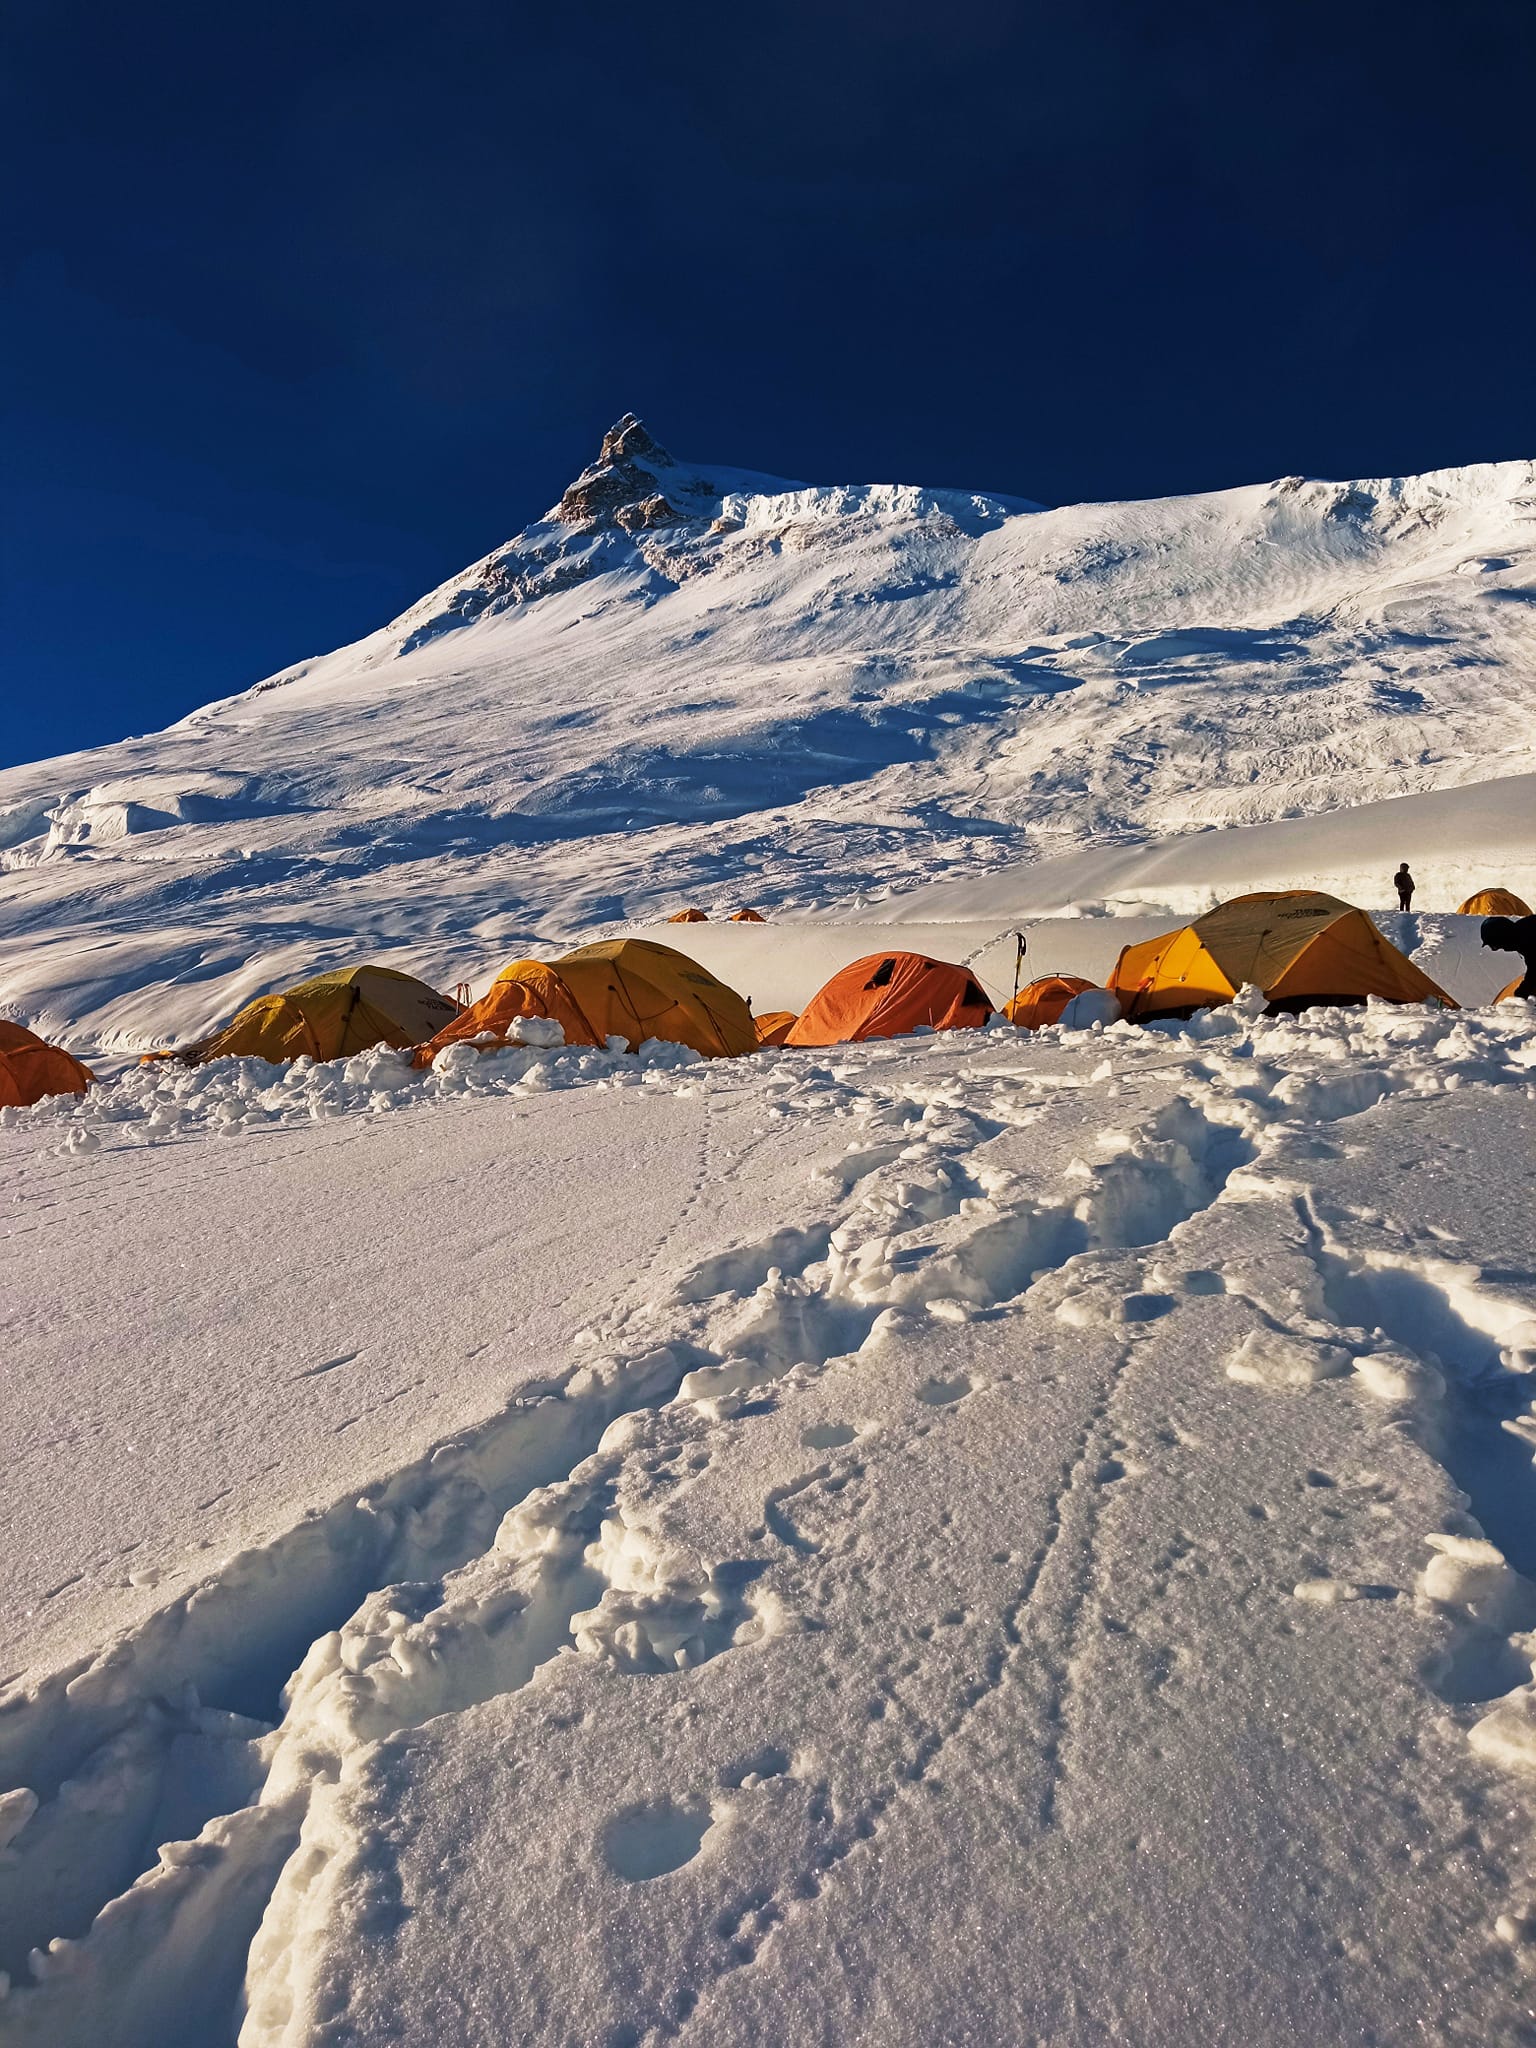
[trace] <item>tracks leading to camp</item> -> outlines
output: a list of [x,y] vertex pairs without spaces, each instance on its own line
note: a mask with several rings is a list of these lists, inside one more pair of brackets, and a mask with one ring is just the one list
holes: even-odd
[[[846,1170],[825,1182],[821,1217],[698,1261],[660,1300],[620,1316],[568,1369],[394,1478],[243,1558],[90,1664],[60,1675],[0,1723],[13,1829],[9,1929],[15,1987],[0,2008],[0,2040],[14,2044],[86,2038],[110,2008],[116,2042],[221,2047],[233,2039],[242,1980],[251,2009],[243,2038],[259,2048],[302,2040],[308,1954],[295,1937],[348,1852],[334,1797],[382,1737],[524,1687],[556,1655],[597,1655],[637,1669],[678,1669],[775,1634],[783,1617],[694,1559],[637,1555],[614,1508],[627,1486],[655,1495],[685,1476],[668,1411],[727,1424],[767,1384],[801,1385],[866,1345],[899,1343],[914,1318],[965,1319],[1013,1302],[1048,1274],[1138,1247],[1149,1252],[1261,1166],[1268,1132],[1297,1113],[1297,1089],[1279,1100],[1251,1061],[1222,1072],[1192,1047],[1182,1065],[1126,1079],[1115,1110],[1126,1123],[1044,1183],[1019,1164],[1048,1147],[1052,1119],[1100,1069],[1052,1079],[1036,1062],[922,1079],[805,1060],[793,1070],[799,1108],[817,1095],[851,1126]],[[1011,1670],[1044,1674],[1044,1754],[1054,1788],[1082,1570],[1045,1627],[1032,1618],[1037,1594],[1068,1529],[1091,1550],[1105,1468],[1114,1462],[1113,1400],[1134,1347],[1127,1343],[1107,1381],[1089,1393],[1040,1550],[1029,1559],[975,1692],[942,1720],[915,1718],[908,1766],[823,1844],[819,1889],[877,1833],[886,1807],[922,1776]],[[1306,1119],[1350,1117],[1391,1091],[1391,1076],[1321,1072],[1307,1080]],[[951,1393],[918,1393],[912,1428],[926,1427]],[[808,1480],[823,1489],[864,1455],[853,1448]],[[706,1201],[715,1163],[707,1134],[692,1202]],[[805,1545],[785,1494],[775,1541]],[[692,2009],[656,2023],[663,2039],[691,2024]]]

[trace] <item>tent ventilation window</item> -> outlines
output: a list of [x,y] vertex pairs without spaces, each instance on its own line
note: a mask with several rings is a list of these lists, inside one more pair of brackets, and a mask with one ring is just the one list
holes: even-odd
[[885,958],[865,985],[866,989],[871,989],[888,986],[891,981],[896,963],[894,958]]

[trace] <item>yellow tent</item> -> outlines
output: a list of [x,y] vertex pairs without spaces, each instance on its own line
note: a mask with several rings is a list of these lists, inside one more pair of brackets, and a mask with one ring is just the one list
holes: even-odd
[[418,1046],[412,1060],[416,1067],[430,1066],[438,1053],[449,1044],[472,1040],[488,1049],[508,1042],[513,1021],[520,1018],[549,1018],[561,1024],[566,1046],[598,1046],[602,1045],[557,971],[538,961],[518,959],[504,967],[486,994],[477,1002],[458,1012],[427,1042]]
[[798,1013],[787,1011],[777,1011],[755,1016],[754,1021],[758,1044],[763,1047],[775,1047],[783,1045],[786,1035],[797,1020]]
[[666,921],[670,923],[688,923],[708,921],[707,913],[695,907],[690,907],[671,915]]
[[345,1057],[380,1043],[402,1050],[430,1038],[457,1014],[457,1006],[414,977],[386,968],[367,964],[322,975],[282,991],[266,994],[245,1005],[224,1028],[188,1047],[148,1057],[169,1057],[195,1066],[220,1057],[256,1057],[279,1063],[307,1055],[321,1061]]
[[1494,999],[1495,1003],[1501,1003],[1507,1000],[1520,999],[1519,992],[1525,979],[1523,973],[1507,984]]
[[767,921],[762,914],[753,908],[742,908],[731,914],[729,921],[762,923]]
[[614,1035],[624,1036],[632,1053],[647,1039],[656,1038],[685,1044],[708,1056],[735,1056],[755,1050],[758,1043],[753,1017],[744,999],[684,955],[651,940],[623,938],[599,942],[564,955],[554,965],[571,996],[601,1042]]
[[1524,917],[1532,915],[1529,905],[1512,892],[1500,886],[1478,891],[1459,906],[1458,914],[1486,916],[1497,915],[1511,917]]
[[1401,1002],[1436,1000],[1452,1008],[1455,1002],[1402,952],[1385,940],[1366,913],[1321,892],[1294,891],[1250,894],[1222,904],[1184,928],[1122,950],[1107,986],[1120,994],[1128,1019],[1175,1015],[1229,1001],[1245,983],[1258,985],[1274,1010],[1296,1010],[1315,1004],[1352,1004],[1373,996]]

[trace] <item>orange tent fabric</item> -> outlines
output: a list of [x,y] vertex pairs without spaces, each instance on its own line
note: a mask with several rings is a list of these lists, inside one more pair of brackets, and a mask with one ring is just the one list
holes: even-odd
[[426,1068],[447,1045],[468,1041],[483,1042],[488,1047],[507,1044],[513,1020],[526,1017],[549,1018],[561,1024],[567,1045],[600,1046],[601,1042],[557,970],[542,963],[521,958],[504,967],[485,995],[447,1023],[436,1035],[414,1051],[412,1065]]
[[93,1083],[94,1075],[70,1054],[15,1023],[0,1018],[0,1107],[30,1106],[49,1096],[84,1093]]
[[790,1046],[820,1046],[901,1035],[923,1025],[941,1029],[980,1027],[992,1013],[991,1002],[967,968],[909,953],[868,955],[841,970],[821,989],[782,1041]]
[[1073,975],[1049,975],[1030,981],[1004,1008],[1003,1013],[1007,1020],[1020,1028],[1037,1029],[1057,1023],[1066,1007],[1075,996],[1095,986],[1091,981]]
[[1476,892],[1459,906],[1458,914],[1487,916],[1498,915],[1518,918],[1533,915],[1530,906],[1513,892],[1501,887],[1493,887]]
[[762,914],[751,908],[743,908],[731,914],[729,921],[740,922],[766,922]]
[[732,1057],[756,1050],[759,1041],[747,1001],[685,955],[655,941],[623,937],[600,942],[564,955],[554,964],[600,1043],[620,1035],[633,1053],[648,1038],[687,1044],[708,1057]]
[[1499,992],[1494,1001],[1498,1003],[1508,1000],[1520,999],[1519,991],[1524,979],[1524,974],[1518,976]]
[[784,1044],[787,1034],[797,1020],[797,1012],[782,1011],[766,1013],[754,1018],[759,1045],[765,1047],[774,1047]]
[[708,921],[707,913],[697,908],[690,907],[668,917],[667,922],[684,924],[697,922]]
[[1245,983],[1262,990],[1272,1010],[1297,1010],[1313,1004],[1359,1004],[1371,996],[1402,1002],[1436,1000],[1454,1009],[1454,1000],[1383,936],[1366,913],[1320,891],[1259,892],[1229,900],[1183,928],[1122,950],[1107,985],[1121,996],[1127,1019],[1183,1014],[1230,1001]]

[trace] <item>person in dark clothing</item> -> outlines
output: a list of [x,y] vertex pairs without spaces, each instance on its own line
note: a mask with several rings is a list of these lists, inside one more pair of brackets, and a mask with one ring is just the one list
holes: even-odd
[[1522,958],[1526,971],[1514,994],[1522,997],[1536,997],[1536,914],[1519,919],[1497,916],[1485,919],[1479,928],[1482,945],[1492,950],[1516,953]]
[[1415,884],[1406,862],[1402,862],[1393,879],[1397,889],[1400,910],[1405,913],[1411,910],[1411,905]]

